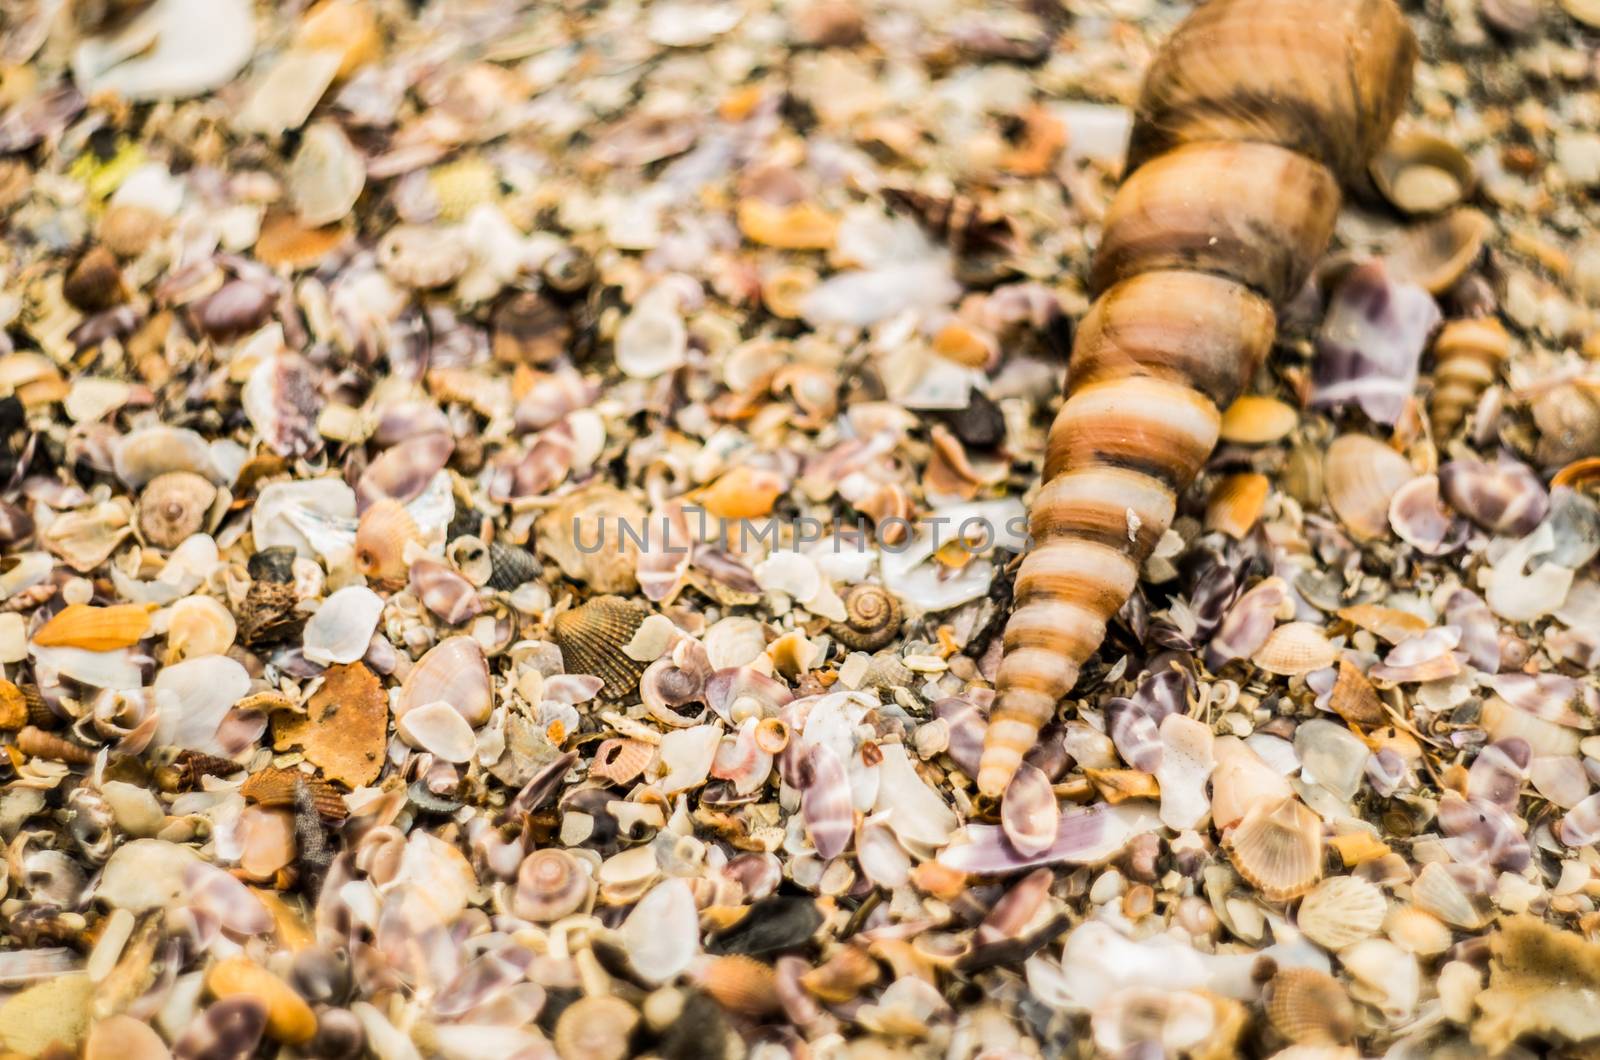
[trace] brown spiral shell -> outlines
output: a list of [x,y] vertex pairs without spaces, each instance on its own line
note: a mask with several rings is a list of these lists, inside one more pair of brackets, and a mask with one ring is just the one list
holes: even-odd
[[903,617],[901,604],[895,596],[882,586],[862,584],[851,587],[842,598],[848,616],[844,621],[830,624],[828,633],[851,650],[873,651],[889,643],[899,631]]
[[1032,549],[1020,566],[978,778],[979,792],[999,798],[1020,763],[1137,584],[1140,566],[1173,521],[1178,497],[1208,458],[1219,437],[1222,410],[1232,403],[1274,342],[1277,307],[1298,293],[1328,243],[1340,205],[1340,185],[1364,181],[1369,160],[1383,143],[1408,93],[1418,44],[1393,0],[1214,0],[1195,9],[1158,53],[1145,79],[1130,142],[1127,176],[1108,208],[1089,283],[1096,300],[1077,331],[1069,365],[1067,398],[1049,433],[1041,488],[1031,511]]
[[569,852],[554,848],[547,848],[530,853],[519,866],[512,902],[513,911],[522,918],[539,923],[552,923],[576,912],[587,903],[593,886],[591,876],[585,865]]
[[137,525],[144,539],[156,548],[167,549],[175,548],[190,536],[204,530],[217,495],[217,488],[202,475],[187,471],[172,471],[157,476],[144,487],[138,502]]

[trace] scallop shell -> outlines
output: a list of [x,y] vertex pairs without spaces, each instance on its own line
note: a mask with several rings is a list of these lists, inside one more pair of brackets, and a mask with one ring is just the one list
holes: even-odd
[[218,492],[217,488],[204,476],[189,471],[172,471],[157,476],[146,485],[139,498],[136,522],[142,538],[151,545],[163,549],[175,548],[191,535],[201,532],[207,527]]
[[627,784],[640,775],[655,755],[654,746],[639,740],[618,738],[606,740],[597,747],[589,768],[589,775],[610,781],[617,784]]
[[99,607],[73,603],[54,615],[33,634],[32,643],[39,647],[66,647],[98,652],[110,651],[133,646],[146,635],[152,625],[149,609],[141,604],[127,604]]
[[1359,1030],[1355,1010],[1343,986],[1327,973],[1306,967],[1282,968],[1268,983],[1263,992],[1263,1005],[1268,1020],[1276,1031],[1295,1044],[1348,1044]]
[[1362,541],[1380,538],[1388,534],[1390,504],[1396,492],[1417,476],[1404,457],[1379,441],[1368,436],[1345,434],[1334,440],[1328,449],[1324,466],[1327,498],[1335,513],[1353,536]]
[[1385,199],[1405,213],[1413,215],[1434,214],[1454,206],[1471,196],[1477,181],[1472,162],[1458,146],[1437,136],[1419,132],[1407,132],[1394,136],[1372,161],[1370,171],[1375,186]]
[[1274,398],[1254,395],[1245,395],[1233,402],[1224,413],[1221,422],[1219,436],[1221,440],[1236,444],[1263,445],[1282,440],[1299,424],[1300,414],[1295,408]]
[[329,782],[294,769],[286,769],[269,766],[249,776],[240,788],[240,794],[247,800],[269,808],[294,808],[297,804],[297,793],[302,786],[308,790],[312,805],[323,820],[335,822],[344,820],[348,815],[348,808],[339,792]]
[[1303,895],[1320,880],[1322,873],[1322,823],[1315,813],[1293,796],[1272,804],[1257,804],[1222,841],[1238,873],[1272,901],[1284,901]]
[[374,502],[361,516],[356,531],[354,556],[356,569],[366,577],[385,582],[394,582],[406,578],[408,567],[405,557],[406,546],[414,542],[420,543],[421,535],[414,519],[400,502],[384,497]]
[[1291,622],[1276,628],[1251,658],[1256,666],[1269,673],[1288,676],[1297,676],[1334,665],[1339,653],[1317,625],[1306,622]]
[[777,991],[775,971],[772,967],[752,957],[740,954],[701,958],[691,969],[691,978],[714,1000],[725,1009],[745,1016],[759,1017],[776,1013],[782,1007]]
[[347,586],[328,597],[305,625],[303,632],[303,651],[307,659],[325,665],[354,662],[362,658],[367,652],[385,605],[383,599],[366,586]]
[[566,1007],[556,1021],[553,1037],[556,1050],[562,1060],[624,1060],[631,1055],[630,1040],[640,1018],[639,1013],[631,1004],[617,996],[599,995],[579,999]]
[[898,632],[902,621],[902,607],[897,597],[883,586],[862,584],[853,586],[844,594],[843,601],[847,616],[844,621],[829,625],[829,633],[851,650],[874,651],[889,643]]
[[1495,225],[1483,212],[1468,208],[1459,208],[1410,230],[1385,258],[1391,276],[1397,280],[1414,283],[1436,295],[1444,293],[1462,277],[1481,254],[1485,243]]
[[530,853],[520,864],[512,897],[512,908],[518,917],[539,923],[553,923],[582,909],[590,900],[594,887],[592,875],[587,863],[564,850],[548,848]]
[[600,596],[577,608],[558,615],[552,624],[552,637],[561,652],[566,673],[589,674],[603,678],[601,698],[611,700],[621,699],[637,691],[640,678],[648,665],[629,658],[623,650],[652,611],[644,605],[616,596]]
[[1382,925],[1387,914],[1387,903],[1381,890],[1364,879],[1347,875],[1326,879],[1307,894],[1298,911],[1296,922],[1301,931],[1313,941],[1330,950],[1337,950],[1375,934]]
[[438,643],[418,660],[403,681],[395,710],[398,717],[413,709],[440,701],[450,703],[472,727],[481,725],[488,720],[494,704],[492,683],[483,649],[473,637],[463,635],[450,637]]
[[1412,883],[1412,897],[1417,907],[1434,915],[1447,924],[1470,930],[1482,928],[1488,921],[1484,904],[1478,897],[1469,893],[1443,864],[1435,862],[1424,866]]

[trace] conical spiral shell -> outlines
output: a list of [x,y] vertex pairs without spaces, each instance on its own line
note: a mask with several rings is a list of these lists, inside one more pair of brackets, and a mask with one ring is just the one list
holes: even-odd
[[874,585],[855,585],[844,594],[843,601],[847,618],[842,622],[831,623],[829,633],[851,650],[873,651],[886,645],[898,633],[902,619],[902,609],[899,600],[885,587]]
[[1434,384],[1428,405],[1434,437],[1441,444],[1450,437],[1476,405],[1483,392],[1494,382],[1510,350],[1510,338],[1504,327],[1494,318],[1451,320],[1441,330],[1434,344]]
[[552,637],[560,649],[566,673],[594,675],[604,680],[600,696],[609,700],[621,699],[637,691],[639,680],[648,665],[630,658],[623,650],[651,612],[648,607],[618,596],[601,596],[557,616],[552,625]]
[[1298,293],[1329,239],[1339,207],[1339,181],[1360,181],[1406,98],[1418,46],[1393,0],[1212,0],[1192,13],[1157,57],[1146,80],[1131,143],[1128,177],[1108,208],[1089,284],[1097,299],[1077,332],[1070,364],[1068,397],[1050,432],[1042,485],[1030,517],[1034,547],[1020,568],[978,780],[980,792],[999,798],[1028,750],[1136,585],[1140,566],[1172,522],[1178,497],[1210,455],[1219,435],[1221,416],[1273,344],[1274,307]]

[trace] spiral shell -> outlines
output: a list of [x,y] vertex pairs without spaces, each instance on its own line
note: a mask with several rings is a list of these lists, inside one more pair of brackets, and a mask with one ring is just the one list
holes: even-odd
[[1510,351],[1510,337],[1499,321],[1493,318],[1450,320],[1440,331],[1434,344],[1433,390],[1429,398],[1428,408],[1435,439],[1441,444],[1452,436],[1485,391],[1495,380]]
[[167,549],[175,548],[190,536],[206,528],[219,491],[205,476],[186,471],[173,471],[159,475],[146,485],[139,498],[137,514],[137,526],[143,539],[156,548]]
[[556,1023],[553,1037],[557,1053],[565,1060],[623,1060],[630,1055],[629,1041],[639,1020],[639,1012],[621,997],[607,995],[580,998],[563,1010]]
[[601,698],[609,700],[621,699],[637,691],[640,678],[649,664],[632,659],[624,650],[651,611],[648,607],[618,596],[600,596],[577,608],[558,615],[552,624],[552,636],[561,652],[566,673],[589,674],[602,678]]
[[1354,1008],[1343,986],[1329,974],[1309,968],[1284,968],[1268,982],[1263,995],[1264,1008],[1269,1022],[1278,1033],[1295,1044],[1346,1044],[1353,1039],[1358,1027]]
[[844,595],[843,601],[847,616],[844,621],[830,624],[829,633],[851,650],[874,651],[888,644],[898,632],[902,621],[902,608],[898,599],[883,586],[862,584],[851,587]]
[[[1096,300],[1077,331],[1069,366],[1070,392],[1049,434],[1043,479],[1031,516],[1032,549],[1019,569],[978,779],[981,793],[1001,797],[1019,763],[1136,586],[1141,565],[1173,521],[1178,492],[1187,487],[1218,441],[1222,416],[1274,342],[1275,306],[1298,293],[1330,237],[1340,203],[1339,182],[1360,182],[1406,99],[1418,45],[1393,0],[1214,0],[1195,9],[1164,46],[1145,79],[1130,144],[1127,177],[1107,209],[1089,283]],[[1231,509],[1215,524],[1240,531],[1248,513]],[[1387,493],[1375,516],[1375,536],[1387,531]]]
[[594,884],[587,864],[565,850],[549,848],[530,853],[519,867],[512,897],[512,910],[522,918],[541,923],[552,923],[578,911],[588,903]]
[[541,572],[541,566],[536,558],[527,549],[495,540],[488,545],[488,556],[490,563],[490,573],[487,583],[491,588],[509,592],[521,585],[538,577]]

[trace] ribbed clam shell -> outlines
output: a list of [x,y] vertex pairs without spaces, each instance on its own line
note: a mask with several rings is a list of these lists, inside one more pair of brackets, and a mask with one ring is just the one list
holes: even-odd
[[640,775],[655,755],[655,749],[649,744],[639,740],[619,738],[606,740],[597,747],[589,769],[589,775],[620,784],[627,784]]
[[1308,893],[1301,903],[1296,919],[1297,926],[1311,940],[1330,950],[1337,950],[1375,934],[1382,925],[1387,913],[1387,903],[1381,890],[1364,879],[1349,875],[1327,878]]
[[1025,762],[1019,766],[1006,791],[1001,807],[1001,826],[1007,838],[1020,854],[1030,856],[1042,852],[1054,842],[1060,818],[1059,806],[1049,781],[1039,769]]
[[1272,901],[1285,901],[1306,893],[1322,876],[1322,823],[1318,816],[1293,796],[1272,804],[1260,804],[1251,809],[1222,842],[1239,874]]
[[1251,658],[1256,666],[1269,673],[1290,676],[1298,676],[1333,665],[1338,659],[1337,650],[1317,626],[1307,622],[1291,622],[1275,629]]
[[1479,929],[1487,923],[1485,904],[1476,896],[1468,892],[1445,865],[1435,862],[1424,866],[1412,883],[1412,897],[1417,907],[1434,915],[1447,924],[1470,930]]
[[298,789],[303,786],[308,790],[312,804],[324,820],[341,821],[348,815],[348,809],[338,791],[326,781],[295,769],[284,769],[270,766],[249,776],[240,789],[240,793],[248,800],[270,808],[292,808],[296,805]]
[[382,498],[371,504],[359,518],[355,538],[355,567],[366,577],[386,582],[404,579],[408,573],[405,555],[407,545],[421,540],[421,534],[413,517],[397,500]]
[[652,611],[643,605],[618,596],[600,596],[581,606],[558,615],[552,624],[552,638],[560,649],[566,673],[598,675],[604,682],[600,697],[609,700],[621,699],[635,693],[647,664],[631,659],[623,650]]
[[1281,969],[1268,983],[1263,994],[1263,1004],[1268,1020],[1276,1031],[1297,1045],[1326,1044],[1346,1044],[1353,1039],[1358,1028],[1354,1007],[1342,984],[1325,972],[1303,967]]
[[693,968],[690,976],[710,996],[725,1009],[743,1015],[757,1017],[777,1012],[781,1005],[777,992],[775,972],[771,966],[752,957],[737,954],[701,958]]
[[457,625],[483,612],[483,603],[476,588],[465,578],[441,561],[425,555],[416,559],[410,566],[409,587],[426,608],[446,624]]
[[1328,449],[1324,465],[1328,501],[1343,524],[1360,542],[1384,537],[1389,531],[1389,509],[1395,493],[1416,477],[1416,473],[1402,455],[1375,439],[1364,435],[1346,434],[1334,440]]
[[565,850],[548,848],[528,854],[519,867],[512,897],[512,910],[522,918],[540,923],[552,923],[578,911],[587,904],[594,887],[591,871],[586,863]]
[[139,498],[136,522],[143,539],[156,548],[167,549],[175,548],[191,535],[203,531],[209,523],[213,506],[218,494],[217,488],[205,476],[186,471],[173,471],[157,476],[146,485]]
[[41,647],[66,647],[99,652],[131,647],[146,635],[151,625],[149,609],[139,603],[99,607],[73,603],[57,613],[35,632],[32,638],[34,644]]
[[438,701],[449,702],[473,727],[487,720],[493,708],[493,689],[483,648],[470,636],[456,636],[447,638],[428,651],[412,668],[404,680],[396,707],[397,717],[414,708]]
[[436,432],[408,439],[386,449],[368,465],[356,484],[355,490],[358,512],[364,512],[380,499],[387,498],[404,505],[422,494],[449,459],[454,450],[454,442],[448,433]]

